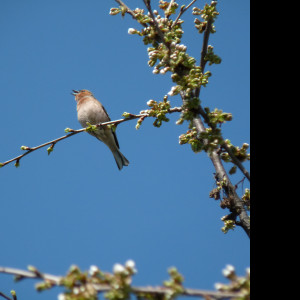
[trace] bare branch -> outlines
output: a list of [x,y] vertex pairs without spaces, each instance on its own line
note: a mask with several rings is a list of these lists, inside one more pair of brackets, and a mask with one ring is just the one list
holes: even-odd
[[[2,163],[0,163],[0,167],[2,167],[16,160],[16,164],[18,164],[21,159],[25,156],[41,148],[51,145],[53,149],[55,144],[67,138],[69,138],[74,135],[82,132],[88,130],[85,128],[83,128],[78,130],[68,129],[70,133],[66,135],[61,137],[45,143],[35,147],[27,147],[23,146],[23,150],[28,150],[23,154],[18,156]],[[99,127],[107,125],[117,125],[121,123],[135,119],[141,118],[145,118],[150,117],[149,114],[145,113],[144,114],[140,114],[136,115],[132,114],[129,114],[129,117],[122,119],[112,121],[104,122],[96,125],[94,126]],[[169,109],[169,113],[179,112],[181,111],[181,107],[175,107]]]
[[180,18],[185,11],[189,9],[188,8],[196,2],[198,0],[193,0],[192,2],[185,7],[184,5],[182,6],[179,13],[172,26],[172,27],[176,26],[177,23]]
[[249,181],[250,183],[250,174],[240,161],[233,153],[229,146],[223,141],[223,143],[221,145],[227,152],[231,158],[233,163],[235,164],[246,177]]
[[[0,265],[0,273],[15,275],[17,278],[19,280],[27,278],[32,278],[48,280],[50,282],[56,285],[60,285],[60,282],[63,277],[49,274],[43,274],[42,276],[35,272],[24,270],[14,268],[6,267],[1,267]],[[39,272],[40,274],[42,273],[40,272]]]
[[[225,299],[238,297],[239,293],[210,291],[197,289],[185,288],[182,294],[182,295],[186,296],[195,297],[201,297],[206,298],[211,297],[215,299]],[[132,291],[134,294],[145,293],[157,295],[160,294],[160,295],[164,295],[171,291],[171,289],[164,287],[151,287],[147,286],[149,287],[132,287]]]
[[9,300],[13,300],[10,298],[0,291],[0,297],[1,295],[4,299]]
[[172,6],[175,1],[176,0],[171,0],[168,7],[166,11],[169,11],[170,10]]
[[131,15],[135,20],[136,18],[136,16],[134,12],[124,3],[120,0],[115,0],[119,5],[125,8],[127,13]]
[[138,21],[140,20],[137,20],[136,15],[127,5],[120,0],[115,0],[119,5],[126,9],[126,12],[132,16],[132,18],[136,20],[137,21],[142,25],[142,26],[147,27],[147,25],[142,23],[141,23]]
[[[204,73],[204,70],[207,62],[205,59],[205,57],[207,53],[208,42],[210,34],[213,21],[211,17],[207,22],[206,27],[203,38],[203,43],[201,53],[201,58],[200,62],[201,72]],[[195,89],[195,97],[199,98],[200,92],[201,86]]]

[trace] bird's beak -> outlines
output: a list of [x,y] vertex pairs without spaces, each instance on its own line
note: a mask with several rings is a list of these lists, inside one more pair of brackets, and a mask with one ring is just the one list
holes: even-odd
[[79,92],[80,91],[75,90],[71,90],[74,92],[70,94],[76,96]]

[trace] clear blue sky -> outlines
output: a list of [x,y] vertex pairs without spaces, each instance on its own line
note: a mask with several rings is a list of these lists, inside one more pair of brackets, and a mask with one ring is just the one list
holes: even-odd
[[[167,269],[175,265],[184,276],[186,288],[214,289],[214,282],[226,282],[221,273],[226,264],[233,264],[241,276],[249,265],[249,239],[240,228],[225,235],[220,230],[223,224],[220,218],[228,212],[219,208],[219,203],[207,197],[214,187],[213,166],[205,153],[194,154],[188,145],[179,146],[178,137],[187,130],[187,124],[175,125],[178,115],[172,115],[169,122],[158,129],[152,126],[153,120],[147,118],[139,130],[135,129],[136,120],[118,126],[117,134],[122,151],[131,164],[119,172],[109,149],[86,133],[79,134],[56,145],[53,153],[48,157],[46,147],[23,158],[18,169],[12,164],[0,169],[1,212],[0,225],[0,265],[24,269],[30,264],[44,272],[64,275],[72,263],[84,270],[97,264],[102,270],[111,271],[113,264],[131,259],[136,262],[138,272],[133,281],[133,285],[158,285],[168,278]],[[72,89],[89,89],[104,104],[112,119],[119,119],[124,111],[138,113],[145,108],[148,99],[161,100],[173,86],[168,75],[154,75],[148,65],[146,48],[138,36],[127,35],[128,27],[140,28],[130,16],[109,16],[109,9],[118,5],[113,0],[107,1],[90,0],[18,1],[2,0],[0,6],[0,76],[1,98],[0,139],[0,163],[22,153],[20,145],[35,146],[63,135],[66,127],[79,129],[74,98],[70,93]],[[210,41],[223,64],[206,68],[213,73],[208,86],[201,91],[201,100],[204,106],[222,109],[233,114],[233,121],[223,125],[224,136],[238,146],[249,141],[249,62],[249,1],[229,0],[218,2],[220,14],[216,23],[217,33],[212,36]],[[38,294],[34,289],[34,280],[13,283],[13,276],[0,274],[0,291],[7,294],[13,288],[21,299],[55,300],[60,288]],[[188,53],[199,61],[202,39],[193,26],[194,17],[190,10],[183,15],[185,34],[181,42],[188,47]],[[142,1],[126,0],[130,8],[143,7]],[[169,98],[173,106],[181,105],[181,99],[177,96]],[[233,178],[234,184],[243,178],[238,172]],[[197,1],[199,7],[204,6],[205,1]],[[182,5],[190,1],[178,1]]]

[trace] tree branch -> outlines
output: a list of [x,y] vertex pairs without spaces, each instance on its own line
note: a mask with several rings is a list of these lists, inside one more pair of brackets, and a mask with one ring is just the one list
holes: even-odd
[[136,20],[136,16],[134,12],[124,3],[120,0],[115,0],[118,4],[126,9],[126,12],[132,16],[132,18]]
[[[250,220],[248,215],[244,207],[243,202],[237,194],[235,186],[231,182],[229,177],[223,165],[217,150],[214,150],[209,156],[215,168],[216,172],[216,179],[219,181],[226,180],[226,186],[223,188],[228,198],[230,198],[232,202],[231,209],[235,216],[239,216],[241,222],[235,223],[241,226],[250,238]],[[206,129],[200,117],[195,117],[193,120],[193,126],[197,128],[197,132],[201,133],[202,132],[206,132]]]
[[196,2],[198,0],[193,0],[192,2],[185,7],[183,4],[182,6],[179,13],[172,26],[173,29],[174,25],[175,27],[177,23],[180,18],[185,11],[189,9],[188,8]]
[[[2,167],[14,161],[16,161],[16,166],[18,166],[20,160],[25,156],[41,148],[45,147],[49,145],[53,148],[55,144],[67,138],[69,138],[74,135],[82,132],[87,130],[88,129],[84,128],[77,130],[69,129],[68,127],[68,129],[70,133],[66,135],[61,137],[45,143],[35,147],[31,147],[23,146],[21,148],[28,151],[23,154],[18,156],[2,163],[0,163],[0,167]],[[129,114],[129,117],[122,119],[112,121],[104,122],[96,125],[94,126],[99,127],[107,125],[117,125],[121,123],[135,119],[141,118],[145,118],[150,117],[150,115],[146,113],[142,113],[144,114],[133,115],[135,114]],[[169,113],[179,112],[181,111],[181,107],[175,107],[169,109]]]
[[60,285],[61,279],[64,277],[60,276],[57,276],[49,274],[24,270],[14,268],[6,267],[1,267],[0,265],[0,273],[8,274],[16,276],[17,280],[21,280],[27,278],[37,279],[41,279],[46,280],[56,285]]
[[[40,271],[36,272],[12,268],[2,267],[0,265],[0,273],[15,275],[19,280],[27,278],[36,279],[42,279],[47,281],[57,286],[63,286],[62,281],[64,277],[41,273]],[[220,299],[237,298],[242,296],[242,293],[226,292],[210,291],[198,289],[187,288],[183,290],[182,295],[187,296],[194,297],[196,296],[206,298]],[[133,286],[130,289],[131,293],[137,295],[150,294],[154,296],[162,296],[174,291],[171,289],[166,287],[160,286],[155,287],[149,286],[143,286],[139,287]],[[112,289],[108,284],[93,284],[93,286],[98,293],[106,292]]]
[[151,1],[149,0],[143,0],[149,12],[153,22],[155,28],[157,33],[159,36],[161,41],[166,47],[166,48],[170,50],[170,46],[165,40],[164,35],[159,26],[156,20],[153,12],[151,6]]
[[4,299],[9,300],[13,300],[10,298],[0,291],[0,297],[1,295]]
[[[238,196],[233,185],[230,180],[221,161],[219,149],[211,152],[209,156],[216,170],[216,176],[218,181],[226,182],[226,185],[222,186],[222,187],[230,201],[230,206],[229,208],[231,212],[230,217],[234,220],[236,225],[242,226],[242,227],[250,238],[250,220],[245,209],[243,201]],[[206,58],[208,50],[208,43],[214,20],[214,16],[210,16],[206,19],[206,27],[204,33],[200,61],[200,67],[203,75],[205,67],[208,60]],[[216,125],[211,123],[208,113],[199,104],[198,109],[198,114],[193,118],[192,123],[196,128],[198,133],[206,133],[206,128],[201,118],[202,117],[205,123],[212,129],[216,129]],[[232,161],[241,171],[250,182],[250,174],[234,154],[230,147],[226,144],[224,139],[220,136],[220,146],[226,150]],[[170,48],[165,42],[163,33],[159,27],[152,10],[150,0],[143,0],[152,18],[157,35],[159,36],[170,51]],[[197,0],[192,0],[187,7],[182,6],[178,16],[172,25],[175,26],[181,15]],[[187,102],[191,97],[185,91],[181,91],[180,93],[183,103]],[[202,84],[200,86],[194,89],[192,97],[197,98],[199,98]],[[168,10],[169,9],[174,1],[169,2]],[[235,220],[239,215],[240,221]],[[204,144],[209,142],[204,140]]]
[[[231,200],[231,210],[235,217],[239,215],[240,221],[235,223],[241,226],[250,238],[250,220],[242,201],[237,194],[234,186],[231,182],[229,177],[223,165],[219,154],[217,149],[210,154],[210,158],[216,170],[216,176],[219,181],[226,179],[227,184],[224,190],[227,195]],[[207,52],[208,43],[213,21],[211,17],[207,22],[207,25],[204,33],[200,64],[201,70],[203,74],[207,62],[205,59]],[[250,175],[241,163],[235,156],[222,137],[221,145],[229,154],[233,162],[242,172],[248,179],[250,182]],[[192,120],[193,124],[196,128],[198,133],[206,132],[206,129],[199,115]],[[206,113],[203,108],[199,104],[199,111],[205,122],[213,129],[216,127],[212,125]],[[201,85],[200,87],[196,88],[194,92],[195,97],[199,98]],[[183,93],[181,95],[183,102],[185,101]]]
[[[203,42],[201,53],[201,58],[200,65],[202,73],[204,73],[204,70],[207,62],[205,59],[207,52],[209,38],[212,26],[212,20],[211,18],[207,21],[207,25],[204,33]],[[240,170],[246,177],[250,182],[250,174],[242,164],[236,157],[232,152],[231,150],[225,142],[223,138],[222,139],[222,146],[228,153],[232,160],[232,161]],[[203,108],[199,104],[199,108],[200,114],[204,119],[207,124],[213,129],[216,127],[211,124],[207,115]],[[201,86],[197,88],[195,90],[195,97],[199,98]]]
[[[240,161],[234,154],[230,148],[225,142],[224,138],[222,136],[221,139],[221,147],[223,147],[227,152],[231,158],[233,163],[235,164],[246,177],[249,181],[250,183],[250,174]],[[207,114],[200,104],[199,106],[199,114],[201,115],[208,126],[215,130],[216,128],[216,126],[210,122],[209,118],[208,118]]]
[[[201,53],[201,58],[200,62],[201,72],[204,73],[204,70],[207,62],[205,59],[205,57],[207,53],[208,42],[212,26],[213,21],[211,17],[207,22],[207,23],[203,38],[203,43]],[[195,97],[199,98],[201,86],[195,89]]]

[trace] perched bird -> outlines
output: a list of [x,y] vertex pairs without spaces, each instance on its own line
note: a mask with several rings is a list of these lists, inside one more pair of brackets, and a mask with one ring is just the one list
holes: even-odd
[[[110,121],[110,118],[104,107],[102,105],[94,96],[90,91],[86,90],[74,90],[71,94],[75,96],[75,101],[77,102],[77,106],[78,120],[83,127],[87,127],[87,122],[93,125]],[[119,150],[119,144],[115,132],[111,129],[106,126],[102,126],[93,131],[88,132],[107,145],[111,151],[120,170],[125,166],[129,166],[129,161],[125,157]]]

